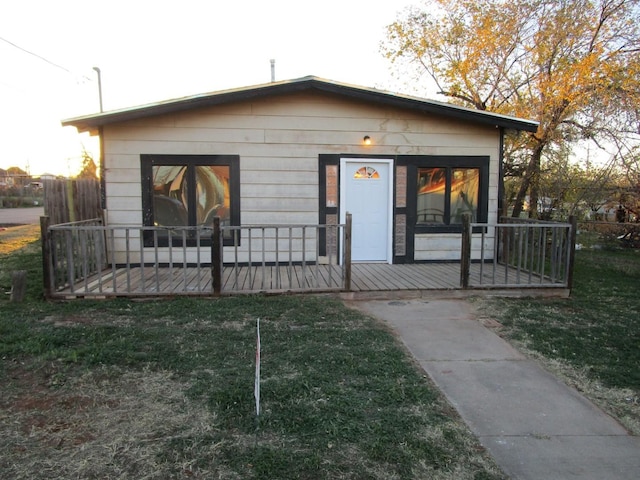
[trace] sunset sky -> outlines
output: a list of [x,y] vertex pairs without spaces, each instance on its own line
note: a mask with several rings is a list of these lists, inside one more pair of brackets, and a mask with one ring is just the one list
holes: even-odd
[[179,2],[163,2],[144,0],[89,2],[85,0],[4,0],[0,8],[0,167],[18,166],[34,175],[45,173],[72,175],[78,172],[82,145],[97,156],[95,138],[77,134],[73,127],[60,127],[61,119],[97,112],[99,108],[96,66],[102,71],[104,109],[109,110],[218,90],[270,82],[270,59],[276,59],[276,80],[284,80],[311,75],[346,83],[432,97],[423,85],[413,85],[393,74],[393,65],[381,55],[379,47],[385,36],[385,28],[409,5],[419,5],[421,0],[396,0],[388,2],[374,2],[362,0],[325,0],[321,2],[237,0],[183,0]]

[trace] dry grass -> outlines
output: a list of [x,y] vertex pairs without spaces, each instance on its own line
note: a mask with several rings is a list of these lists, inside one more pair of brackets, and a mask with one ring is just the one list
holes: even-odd
[[[215,427],[215,418],[204,406],[188,401],[184,394],[186,384],[177,380],[172,373],[160,371],[120,371],[108,367],[82,373],[57,371],[50,365],[44,365],[34,370],[33,366],[16,365],[10,373],[15,380],[3,394],[0,422],[0,449],[3,453],[0,469],[7,478],[22,479],[47,478],[168,478],[175,474],[196,478],[207,478],[211,472],[193,467],[197,459],[183,458],[176,473],[176,465],[164,458],[162,449],[165,442],[196,437],[205,438]],[[216,444],[205,447],[215,458]]]
[[31,244],[40,238],[40,225],[21,225],[23,226],[9,227],[5,229],[0,229],[0,255],[10,254],[21,249],[30,244]]

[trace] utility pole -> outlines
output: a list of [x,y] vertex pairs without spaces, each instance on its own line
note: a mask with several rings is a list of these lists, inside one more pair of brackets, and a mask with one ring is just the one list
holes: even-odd
[[97,72],[98,82],[99,99],[100,109],[101,114],[103,111],[102,89],[101,76],[101,70],[97,67],[93,67],[93,70]]

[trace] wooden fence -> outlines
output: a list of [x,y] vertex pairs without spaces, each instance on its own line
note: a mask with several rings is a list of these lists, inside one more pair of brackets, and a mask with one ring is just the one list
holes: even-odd
[[102,217],[100,186],[98,179],[76,179],[74,180],[45,180],[44,185],[44,206],[45,216],[49,217],[49,223],[53,225],[87,220]]

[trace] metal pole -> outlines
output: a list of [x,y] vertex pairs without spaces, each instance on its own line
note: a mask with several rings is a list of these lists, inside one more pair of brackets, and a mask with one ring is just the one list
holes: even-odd
[[93,70],[97,72],[98,82],[99,97],[100,111],[102,114],[103,110],[102,89],[101,76],[101,70],[97,67],[93,67]]

